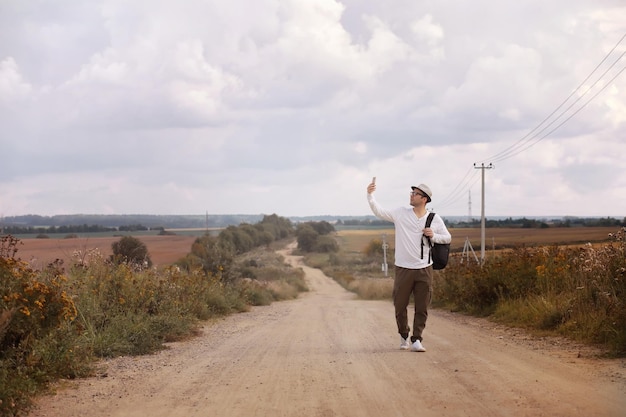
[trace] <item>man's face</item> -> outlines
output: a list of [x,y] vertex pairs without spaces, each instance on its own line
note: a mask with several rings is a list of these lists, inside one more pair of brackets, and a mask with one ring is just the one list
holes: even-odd
[[418,207],[419,206],[424,205],[427,200],[427,197],[418,189],[413,189],[410,194],[410,205],[414,207]]

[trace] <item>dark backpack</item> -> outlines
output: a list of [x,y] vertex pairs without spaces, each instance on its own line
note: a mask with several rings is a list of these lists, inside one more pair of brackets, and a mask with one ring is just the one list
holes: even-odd
[[[433,243],[430,238],[427,238],[430,248],[429,262],[432,256],[433,266],[433,270],[440,270],[445,268],[448,262],[449,255],[450,249],[450,244],[445,244]],[[426,222],[426,228],[429,228],[431,224],[435,214],[434,212],[429,212]]]

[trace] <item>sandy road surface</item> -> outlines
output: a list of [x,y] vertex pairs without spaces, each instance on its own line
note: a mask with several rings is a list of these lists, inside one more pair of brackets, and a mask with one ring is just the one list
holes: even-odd
[[[304,267],[312,291],[293,301],[282,302],[225,318],[205,327],[201,336],[187,342],[172,344],[170,349],[148,357],[114,359],[106,362],[106,373],[96,378],[80,381],[58,391],[57,395],[42,398],[29,417],[116,416],[183,417],[206,416],[410,416],[626,416],[626,383],[624,361],[598,360],[582,356],[574,349],[533,342],[528,338],[480,320],[433,310],[426,330],[424,344],[428,352],[418,353],[398,350],[398,337],[394,330],[393,308],[388,301],[358,301],[318,270]],[[299,258],[289,257],[289,261],[299,265]]]

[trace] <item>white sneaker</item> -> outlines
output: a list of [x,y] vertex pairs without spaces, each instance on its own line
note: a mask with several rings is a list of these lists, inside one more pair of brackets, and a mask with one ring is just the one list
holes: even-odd
[[408,350],[410,347],[410,343],[408,339],[404,339],[401,335],[401,340],[400,349],[403,350]]
[[412,345],[411,347],[411,351],[416,352],[425,352],[426,350],[421,343],[420,340],[416,340]]

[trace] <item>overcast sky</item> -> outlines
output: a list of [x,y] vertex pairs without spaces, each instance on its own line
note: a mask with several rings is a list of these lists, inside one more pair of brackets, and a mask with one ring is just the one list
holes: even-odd
[[626,3],[622,0],[228,0],[141,1],[137,0],[0,0],[0,217],[28,214],[275,214],[287,216],[370,214],[365,190],[373,175],[377,177],[377,200],[387,208],[408,205],[410,186],[425,183],[434,191],[430,207],[444,216],[481,214],[481,165],[493,163],[494,169],[485,169],[485,211],[488,216],[626,216]]

